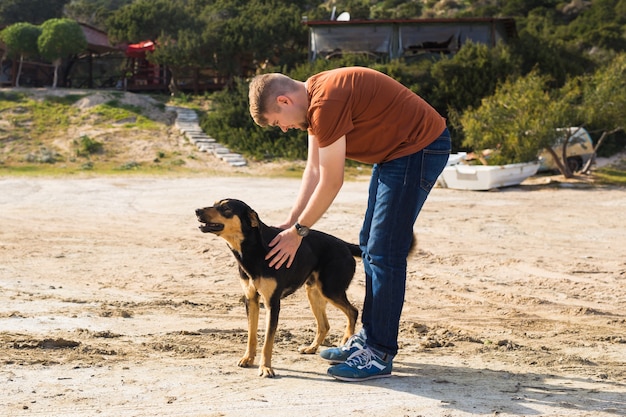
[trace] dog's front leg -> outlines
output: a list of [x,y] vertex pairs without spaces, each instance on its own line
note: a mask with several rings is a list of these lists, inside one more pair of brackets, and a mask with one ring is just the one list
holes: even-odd
[[262,357],[259,369],[259,376],[272,378],[272,377],[276,376],[271,364],[273,347],[277,328],[280,309],[280,296],[274,296],[269,302],[265,301],[266,309],[266,325],[265,338],[262,350]]
[[238,362],[238,366],[243,367],[248,367],[253,365],[255,360],[257,344],[257,337],[259,314],[259,294],[255,292],[253,293],[247,293],[245,299],[247,319],[248,321],[248,329],[247,348],[245,354]]

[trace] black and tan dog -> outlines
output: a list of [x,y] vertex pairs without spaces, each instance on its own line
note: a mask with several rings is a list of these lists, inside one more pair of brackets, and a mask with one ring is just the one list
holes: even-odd
[[226,240],[239,265],[240,281],[244,292],[248,325],[248,340],[246,353],[237,364],[243,368],[253,365],[256,354],[260,296],[266,309],[266,330],[259,371],[260,376],[271,377],[275,375],[271,362],[273,346],[278,322],[281,299],[305,285],[309,302],[317,323],[317,332],[311,346],[300,348],[301,353],[314,354],[324,340],[329,330],[326,307],[328,301],[347,315],[347,325],[343,336],[342,345],[354,332],[358,311],[348,300],[346,291],[354,275],[356,264],[354,257],[361,257],[361,251],[358,245],[350,244],[330,235],[313,230],[302,241],[291,267],[282,266],[279,270],[269,266],[265,257],[270,248],[268,244],[282,229],[265,225],[259,218],[256,212],[243,202],[235,199],[223,199],[213,206],[195,210],[198,220],[202,225],[198,228],[204,233],[212,233]]

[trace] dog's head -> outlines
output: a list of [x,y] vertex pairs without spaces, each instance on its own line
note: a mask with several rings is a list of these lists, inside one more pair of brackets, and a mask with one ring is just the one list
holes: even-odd
[[196,214],[198,220],[201,224],[198,228],[204,233],[212,233],[225,239],[234,250],[241,251],[241,243],[252,228],[259,227],[259,219],[257,213],[253,210],[245,203],[239,200],[233,199],[224,199],[216,202],[213,206],[197,209]]

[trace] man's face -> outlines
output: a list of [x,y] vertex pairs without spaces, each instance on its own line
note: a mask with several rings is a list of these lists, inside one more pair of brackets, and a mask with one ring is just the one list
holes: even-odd
[[265,115],[268,121],[269,126],[278,127],[284,132],[286,132],[290,129],[294,129],[307,130],[308,126],[306,115],[307,110],[306,107],[303,108],[292,102],[286,104],[282,104],[278,107],[281,109],[277,112],[269,112]]

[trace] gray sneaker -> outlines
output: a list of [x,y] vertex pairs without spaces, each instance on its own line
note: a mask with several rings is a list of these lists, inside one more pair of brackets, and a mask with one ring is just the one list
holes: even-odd
[[343,346],[332,348],[330,348],[320,352],[320,356],[324,359],[334,364],[343,363],[354,353],[360,350],[364,349],[367,337],[363,328],[360,332],[353,335],[348,340]]

